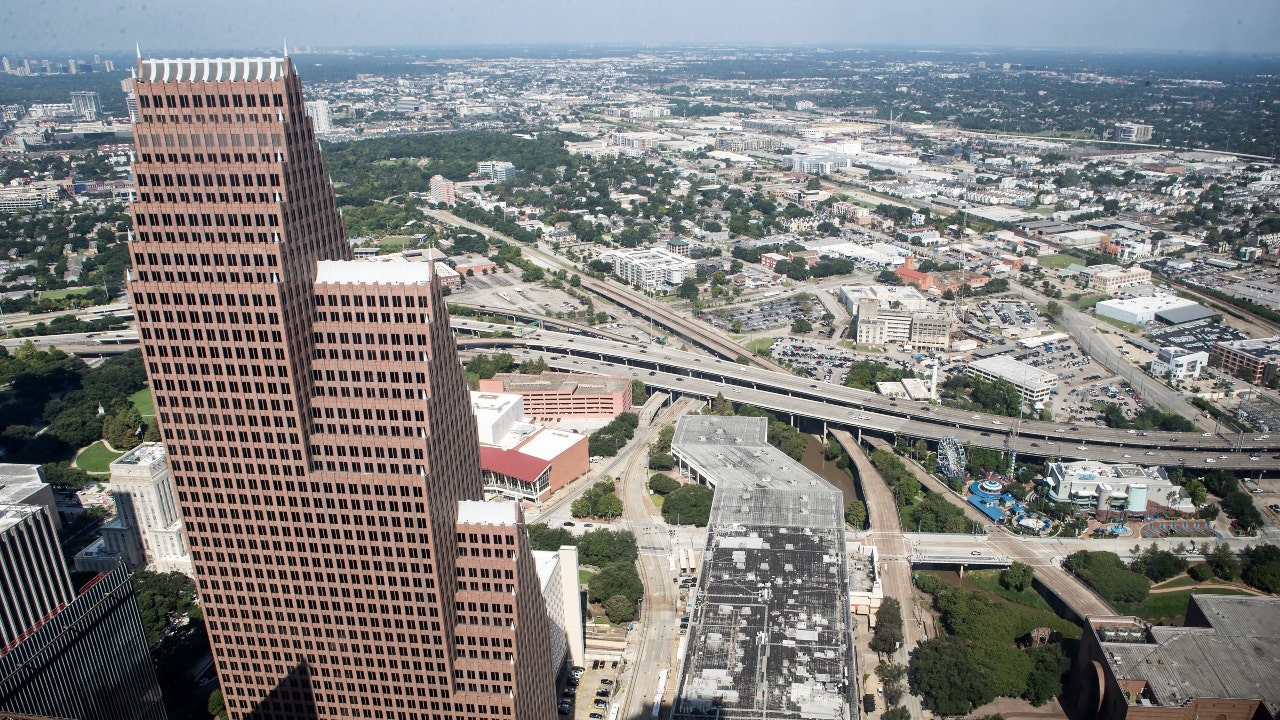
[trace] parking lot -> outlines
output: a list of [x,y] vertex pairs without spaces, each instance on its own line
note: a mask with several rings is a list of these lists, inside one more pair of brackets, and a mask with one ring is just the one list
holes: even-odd
[[998,300],[985,300],[979,303],[975,314],[985,318],[986,324],[991,328],[998,328],[1002,331],[1008,330],[1009,334],[1020,337],[1037,335],[1050,329],[1049,325],[1038,310],[1025,300],[1011,299],[1002,299]]
[[703,315],[703,319],[720,329],[735,333],[749,333],[769,330],[782,327],[789,327],[796,319],[805,318],[817,326],[825,310],[815,297],[807,293],[784,299],[765,300],[757,303],[736,306],[709,311]]
[[561,687],[557,709],[561,717],[571,717],[577,720],[600,720],[609,716],[609,708],[618,689],[619,663],[615,661],[597,660],[589,660],[577,679],[570,676]]
[[1152,343],[1162,347],[1175,346],[1191,351],[1207,351],[1217,343],[1247,339],[1246,335],[1238,330],[1220,322],[1206,320],[1193,323],[1154,330],[1147,334]]
[[1074,387],[1068,392],[1059,396],[1058,407],[1055,408],[1055,418],[1063,422],[1087,422],[1106,427],[1102,414],[1094,408],[1094,403],[1107,403],[1120,405],[1126,418],[1131,419],[1147,405],[1139,392],[1116,378],[1097,380]]

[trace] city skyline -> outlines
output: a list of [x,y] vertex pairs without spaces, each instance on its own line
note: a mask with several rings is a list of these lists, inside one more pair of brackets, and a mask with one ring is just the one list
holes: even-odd
[[[1086,0],[1064,11],[1059,6],[993,0],[957,5],[916,0],[887,4],[821,1],[808,4],[804,13],[777,13],[773,6],[758,2],[734,3],[719,1],[689,6],[663,0],[647,5],[644,13],[575,0],[549,6],[522,2],[496,2],[477,7],[450,5],[436,8],[396,3],[367,7],[321,0],[307,5],[308,13],[298,13],[294,2],[259,6],[236,0],[209,7],[162,2],[140,7],[110,7],[81,0],[57,0],[37,15],[10,8],[1,13],[0,47],[11,53],[50,52],[67,50],[112,52],[134,45],[183,47],[188,53],[233,47],[282,46],[286,39],[299,46],[342,48],[385,46],[456,46],[502,44],[538,46],[562,44],[812,44],[1130,50],[1185,52],[1273,53],[1279,48],[1280,12],[1272,5],[1254,0],[1229,0],[1211,5],[1189,1],[1116,3]],[[249,28],[227,21],[240,11],[251,12],[257,21]]]

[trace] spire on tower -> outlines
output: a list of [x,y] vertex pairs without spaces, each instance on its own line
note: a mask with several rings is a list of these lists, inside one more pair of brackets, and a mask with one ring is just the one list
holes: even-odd
[[136,54],[137,58],[140,59],[142,58],[140,47],[140,42],[135,40]]

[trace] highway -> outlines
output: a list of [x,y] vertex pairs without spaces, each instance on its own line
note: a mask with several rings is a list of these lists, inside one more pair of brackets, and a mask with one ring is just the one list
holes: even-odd
[[[639,347],[591,338],[544,331],[526,334],[524,338],[459,339],[464,347],[525,348],[532,354],[540,354],[555,369],[605,375],[627,375],[644,380],[650,386],[707,399],[721,393],[735,402],[746,402],[765,409],[845,427],[933,440],[951,436],[976,446],[1000,450],[1013,449],[1033,456],[1213,468],[1257,470],[1280,468],[1280,439],[1155,431],[1147,434],[1110,428],[1031,421],[951,409],[920,402],[893,399],[873,393],[783,373],[772,372],[662,346]],[[464,333],[482,329],[455,319],[454,328]],[[1010,438],[1016,425],[1018,438]]]

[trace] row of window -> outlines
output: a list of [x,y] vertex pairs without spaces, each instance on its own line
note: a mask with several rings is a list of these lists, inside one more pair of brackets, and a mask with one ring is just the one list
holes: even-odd
[[160,164],[198,164],[219,162],[223,164],[229,164],[234,163],[238,165],[262,163],[267,164],[279,164],[285,162],[285,156],[282,152],[268,153],[240,153],[198,153],[142,153],[138,156],[140,161],[139,170],[144,165],[151,163]]
[[180,204],[234,204],[238,205],[263,203],[278,203],[283,202],[283,196],[279,193],[242,193],[238,192],[204,193],[159,193],[140,192],[139,197],[139,202],[135,209],[139,208],[144,204],[153,202],[158,203],[166,203],[170,205]]
[[[386,345],[399,346],[430,345],[427,334],[391,333],[347,333],[321,332],[317,331],[312,333],[313,342],[317,345],[326,344],[351,345]],[[410,318],[414,317],[415,313],[408,313]],[[397,319],[402,314],[396,313]]]
[[136,227],[280,227],[279,215],[272,213],[185,213],[139,213],[134,216]]
[[426,308],[430,307],[430,297],[423,295],[408,295],[401,298],[400,296],[374,295],[363,296],[359,295],[338,295],[330,294],[326,295],[316,294],[314,298],[315,307],[352,307],[378,307],[385,308],[389,306],[396,308],[402,307],[410,308],[415,307]]
[[138,187],[281,187],[280,175],[275,173],[192,173],[137,173],[135,180]]
[[[176,232],[170,231],[163,232],[137,231],[137,240],[143,243],[201,243],[199,242],[225,244],[256,243],[272,243],[279,244],[281,240],[280,233],[248,232],[189,233],[185,231]],[[209,274],[205,272],[203,280],[207,283],[211,282]],[[218,281],[225,282],[225,278]]]
[[156,134],[140,133],[136,135],[136,145],[141,148],[174,148],[201,147],[214,148],[267,147],[269,142],[272,147],[282,147],[284,138],[278,133],[244,133],[234,132],[232,133],[172,133]]
[[140,108],[198,108],[207,107],[211,108],[270,107],[284,107],[284,95],[280,93],[240,94],[181,94],[149,95],[138,93],[137,98]]
[[402,324],[403,322],[414,323],[418,322],[427,323],[431,321],[426,313],[419,315],[412,313],[405,314],[399,313],[392,313],[358,312],[353,313],[349,311],[340,313],[317,311],[314,316],[316,323],[330,322],[348,324],[355,322],[362,323],[366,322],[373,323],[377,322]]

